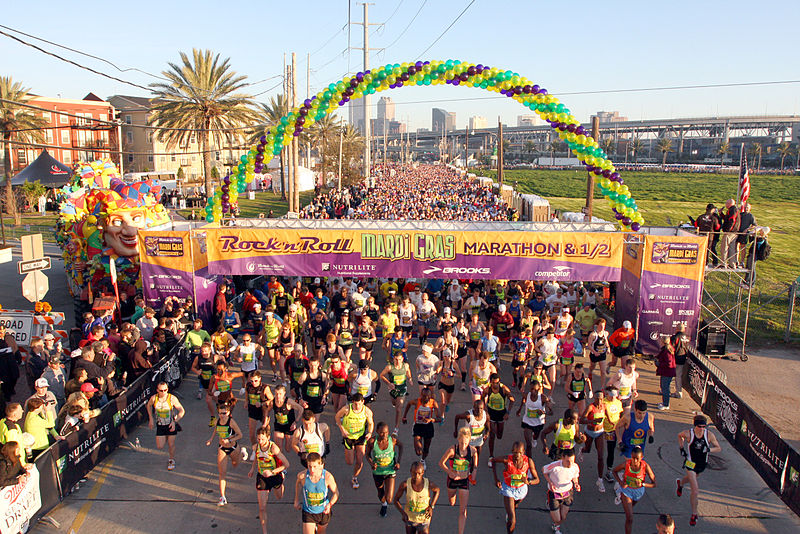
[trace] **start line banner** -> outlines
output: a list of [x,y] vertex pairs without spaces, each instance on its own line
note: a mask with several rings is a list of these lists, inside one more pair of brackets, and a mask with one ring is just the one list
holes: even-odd
[[209,274],[226,274],[381,277],[512,279],[616,281],[620,279],[624,235],[620,233],[526,232],[404,232],[349,230],[206,228]]

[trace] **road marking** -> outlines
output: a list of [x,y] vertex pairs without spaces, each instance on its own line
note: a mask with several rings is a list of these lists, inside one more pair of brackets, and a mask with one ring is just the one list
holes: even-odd
[[87,501],[81,508],[71,526],[69,532],[72,533],[77,533],[84,522],[92,506],[94,500],[97,496],[113,464],[113,459],[110,459],[102,468],[97,480],[87,496]]

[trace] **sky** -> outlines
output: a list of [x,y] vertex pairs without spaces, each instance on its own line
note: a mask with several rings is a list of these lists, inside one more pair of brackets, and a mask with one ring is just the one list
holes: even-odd
[[[573,2],[471,0],[375,0],[369,11],[370,31],[371,66],[429,59],[454,59],[512,70],[555,93],[580,121],[597,111],[616,111],[632,120],[707,116],[800,114],[800,83],[631,92],[622,90],[755,82],[800,81],[800,63],[795,37],[800,4],[797,0],[751,2],[706,0]],[[348,24],[348,8],[352,22],[362,22],[363,5],[349,0],[309,0],[298,3],[258,2],[162,1],[53,3],[35,0],[26,2],[5,2],[0,24],[99,57],[125,69],[0,28],[4,31],[83,65],[145,87],[184,52],[196,48],[209,49],[229,59],[233,69],[249,78],[246,90],[262,102],[279,93],[284,54],[297,53],[299,97],[306,93],[306,55],[310,54],[310,93],[361,69],[363,52],[346,48],[363,46],[363,27]],[[10,76],[36,94],[80,99],[90,91],[104,98],[116,94],[148,96],[147,91],[88,72],[0,35],[0,76]],[[457,128],[465,127],[470,116],[481,115],[494,125],[499,117],[505,124],[516,125],[516,117],[531,111],[504,97],[475,88],[446,86],[401,88],[372,96],[373,111],[379,96],[388,95],[396,102],[396,118],[409,124],[411,130],[431,127],[431,107],[455,111]]]

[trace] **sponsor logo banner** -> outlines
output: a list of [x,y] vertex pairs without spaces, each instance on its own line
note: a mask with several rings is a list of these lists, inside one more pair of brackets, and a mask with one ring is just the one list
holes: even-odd
[[210,274],[241,272],[252,274],[286,274],[312,276],[384,276],[450,278],[465,276],[484,279],[518,278],[569,280],[619,280],[624,235],[609,233],[545,233],[419,232],[299,230],[220,228],[206,230]]
[[42,505],[41,495],[39,487],[39,471],[34,464],[28,473],[29,477],[22,483],[10,486],[6,486],[0,489],[0,534],[16,534],[22,531],[27,531],[28,524]]

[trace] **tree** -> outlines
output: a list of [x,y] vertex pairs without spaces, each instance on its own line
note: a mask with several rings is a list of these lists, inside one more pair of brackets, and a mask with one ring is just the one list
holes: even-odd
[[556,140],[556,141],[551,142],[548,148],[551,154],[551,160],[554,164],[555,158],[555,154],[561,150],[565,144],[560,141]]
[[667,137],[663,137],[658,139],[657,144],[657,148],[662,154],[662,171],[666,170],[665,169],[666,159],[668,153],[672,151],[673,145],[672,139]]
[[793,150],[792,151],[792,146],[789,142],[783,141],[777,148],[777,152],[781,155],[780,164],[780,170],[783,171],[784,169],[784,162],[786,157],[792,154]]
[[177,179],[183,181],[185,177],[185,173],[182,167],[183,166],[179,166],[176,176],[177,176]]
[[[151,84],[156,98],[156,104],[153,108],[152,124],[156,126],[159,139],[167,143],[168,147],[188,145],[192,135],[197,134],[200,144],[204,168],[204,183],[206,195],[211,196],[212,146],[223,146],[223,136],[226,130],[234,129],[255,120],[251,96],[237,92],[245,86],[246,76],[236,74],[230,67],[228,58],[221,60],[219,54],[214,54],[209,50],[193,49],[191,59],[185,52],[180,52],[181,64],[169,63],[169,69],[162,73],[170,82]],[[163,128],[180,128],[180,130],[168,130]]]
[[22,107],[18,104],[24,104],[30,100],[29,89],[24,87],[18,82],[13,82],[10,77],[0,77],[0,135],[2,139],[6,182],[5,197],[6,209],[9,215],[13,216],[16,224],[21,224],[21,218],[11,183],[12,162],[11,153],[11,146],[13,141],[28,142],[28,143],[39,142],[43,139],[43,129],[49,124],[43,118],[32,109]]
[[[282,117],[288,113],[288,102],[283,94],[280,94],[275,97],[271,97],[269,103],[259,103],[256,111],[257,115],[258,126],[251,136],[250,143],[255,143],[262,135],[266,135],[271,128],[276,127]],[[286,179],[284,165],[284,150],[279,153],[279,163],[281,179],[281,196],[282,200],[287,200],[286,193]],[[263,162],[265,166],[270,162],[267,158],[271,158],[271,155],[267,155]]]
[[607,137],[602,139],[600,143],[600,147],[606,154],[610,156],[614,152],[616,147],[614,141],[611,137]]
[[39,180],[32,182],[26,182],[18,188],[20,192],[27,202],[27,205],[31,207],[38,206],[39,198],[45,194],[47,190],[41,183]]
[[634,158],[634,162],[638,164],[638,155],[644,148],[644,143],[641,138],[637,137],[632,140],[631,144],[631,148]]
[[727,141],[721,143],[717,151],[718,155],[720,155],[721,159],[721,165],[724,165],[724,161],[726,156],[730,153],[730,143]]
[[536,147],[534,142],[532,140],[528,140],[524,142],[523,149],[525,153],[529,155],[528,161],[532,161],[532,156],[535,151]]
[[211,172],[211,178],[215,181],[217,181],[220,177],[218,168],[215,166],[213,166]]
[[[761,157],[763,150],[763,146],[759,143],[753,143],[748,149],[748,153],[754,166],[756,170],[760,170]],[[757,165],[756,162],[756,157],[757,159]]]
[[327,186],[327,167],[328,157],[327,150],[328,142],[336,138],[337,152],[338,154],[338,137],[341,126],[341,120],[334,114],[325,116],[311,126],[309,130],[312,142],[316,145],[318,155],[320,156],[322,183],[323,186]]

